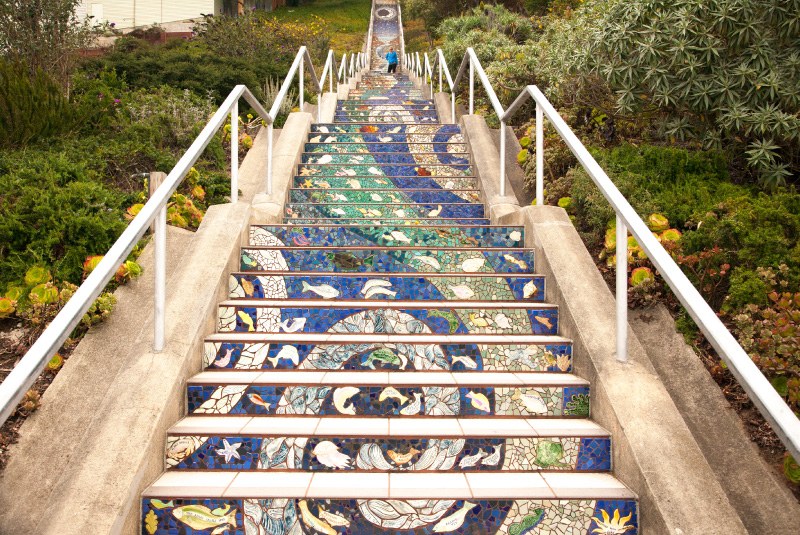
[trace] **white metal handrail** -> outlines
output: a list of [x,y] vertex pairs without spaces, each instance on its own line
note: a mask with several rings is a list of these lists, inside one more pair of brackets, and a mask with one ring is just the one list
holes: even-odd
[[[166,178],[66,304],[0,385],[0,424],[6,421],[48,362],[63,344],[115,274],[120,264],[124,262],[147,229],[154,225],[154,352],[161,352],[165,345],[166,277],[166,231],[167,203],[201,154],[229,117],[231,121],[231,202],[238,203],[238,102],[243,97],[267,125],[268,136],[267,161],[267,191],[272,192],[272,144],[273,124],[293,82],[295,75],[299,76],[299,99],[301,110],[304,104],[304,71],[308,70],[320,100],[326,78],[331,90],[336,66],[335,54],[329,51],[320,82],[316,75],[306,47],[300,47],[269,113],[246,86],[237,84]],[[364,57],[362,53],[358,59],[363,67]]]
[[437,49],[440,77],[443,70],[450,89],[453,106],[453,123],[455,119],[454,94],[468,67],[470,83],[469,112],[474,114],[474,76],[476,72],[501,123],[500,172],[500,193],[505,194],[505,150],[506,122],[514,116],[529,99],[536,103],[535,151],[536,157],[536,205],[543,205],[544,135],[543,131],[544,119],[548,119],[612,207],[616,215],[616,358],[623,362],[627,362],[627,338],[628,334],[627,307],[627,237],[629,231],[671,289],[736,378],[794,458],[800,460],[800,420],[777,392],[670,255],[661,244],[542,92],[534,85],[528,85],[506,110],[502,107],[473,49],[468,47],[455,79],[451,80],[447,64],[441,49]]

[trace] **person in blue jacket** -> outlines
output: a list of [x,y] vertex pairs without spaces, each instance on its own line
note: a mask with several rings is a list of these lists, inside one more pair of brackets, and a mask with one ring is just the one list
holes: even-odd
[[390,51],[387,53],[386,58],[388,62],[388,73],[396,73],[398,62],[398,56],[394,49],[390,47]]

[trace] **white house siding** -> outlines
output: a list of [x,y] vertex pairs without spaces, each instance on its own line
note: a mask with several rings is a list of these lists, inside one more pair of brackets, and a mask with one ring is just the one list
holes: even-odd
[[122,29],[137,26],[146,26],[189,19],[199,18],[202,14],[219,13],[222,7],[222,0],[83,0],[79,6],[76,13],[79,17],[98,12],[97,7],[101,7],[104,20],[115,23],[116,27]]

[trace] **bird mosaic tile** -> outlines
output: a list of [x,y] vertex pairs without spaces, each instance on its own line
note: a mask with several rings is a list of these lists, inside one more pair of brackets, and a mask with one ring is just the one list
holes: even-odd
[[329,189],[435,189],[453,190],[476,189],[477,183],[473,177],[430,176],[410,177],[387,177],[365,176],[361,177],[333,176],[318,177],[294,176],[292,188]]
[[349,204],[381,202],[386,203],[415,203],[426,204],[475,203],[481,201],[481,193],[477,190],[410,189],[406,190],[397,190],[389,192],[379,189],[328,189],[294,188],[289,191],[289,203],[328,203],[333,204],[344,203]]
[[459,164],[443,165],[438,164],[414,165],[389,164],[299,164],[298,169],[298,176],[345,177],[360,176],[391,177],[444,177],[473,176],[473,171],[470,165]]

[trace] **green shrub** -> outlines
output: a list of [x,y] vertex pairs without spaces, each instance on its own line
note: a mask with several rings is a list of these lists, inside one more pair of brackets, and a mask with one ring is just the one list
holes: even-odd
[[787,178],[800,172],[800,154],[796,149],[800,134],[800,90],[800,22],[797,2],[742,0],[684,0],[666,3],[661,0],[637,0],[616,3],[591,34],[590,44],[583,52],[582,74],[595,73],[604,79],[616,94],[619,111],[626,114],[661,112],[664,117],[662,134],[670,139],[700,141],[708,148],[729,147],[734,155],[744,153],[750,167],[757,172],[760,182],[771,188],[785,183]]
[[72,127],[73,121],[72,110],[62,93],[62,88],[41,70],[31,75],[28,68],[21,64],[13,64],[0,57],[0,146],[21,146],[37,139],[41,140],[64,132]]

